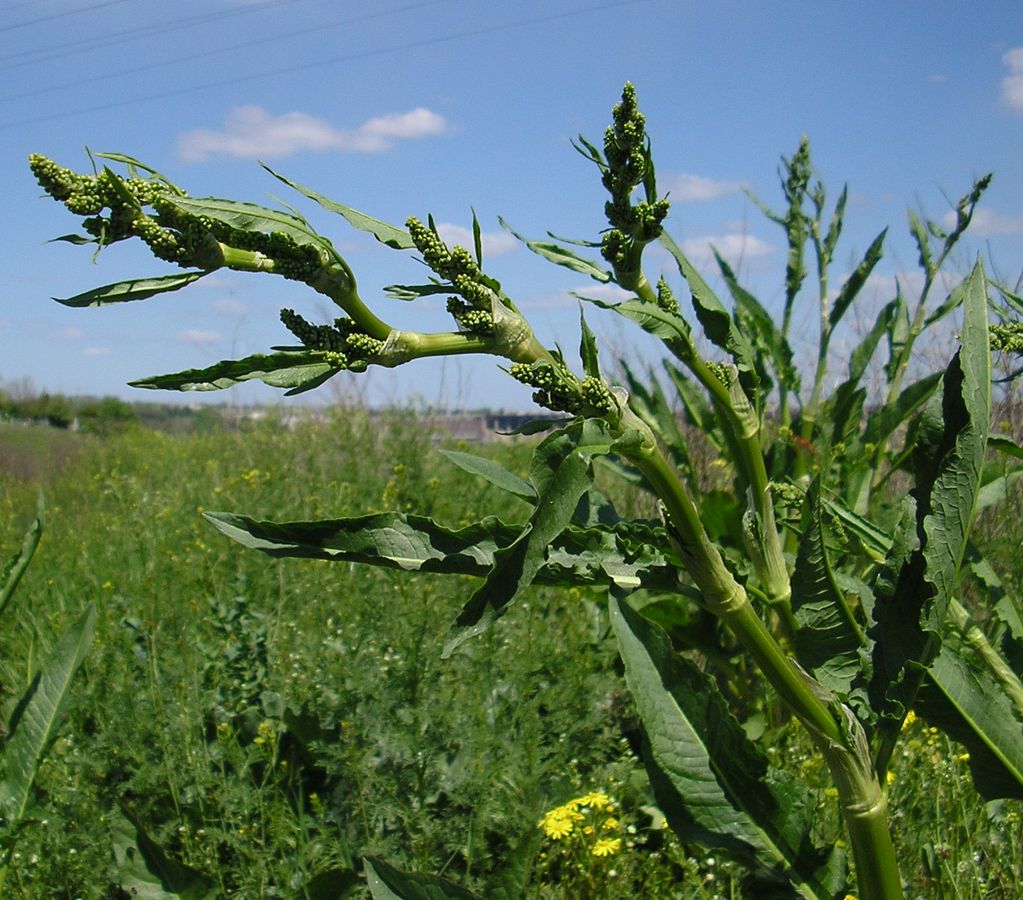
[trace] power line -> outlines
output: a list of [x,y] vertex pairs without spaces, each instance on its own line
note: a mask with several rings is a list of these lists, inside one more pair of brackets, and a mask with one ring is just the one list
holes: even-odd
[[92,12],[99,9],[123,3],[130,0],[103,0],[103,2],[93,3],[86,7],[51,14],[34,19],[3,26],[0,26],[0,33],[7,32],[60,19],[72,15],[88,12]]
[[0,131],[22,126],[109,110],[196,92],[290,74],[335,64],[434,46],[465,38],[477,37],[577,16],[647,2],[651,0],[614,0],[577,9],[528,18],[502,24],[461,31],[435,37],[285,67],[163,91],[86,107],[82,107],[0,124]]
[[446,0],[422,0],[402,7],[374,12],[328,23],[318,23],[314,26],[285,32],[276,32],[266,37],[176,57],[158,62],[151,62],[135,67],[107,72],[89,77],[42,87],[20,93],[0,96],[0,102],[13,102],[68,88],[78,87],[106,80],[115,79],[168,66],[219,55],[223,53],[310,34],[397,14],[409,12],[421,8],[436,5]]
[[194,26],[223,20],[305,0],[273,0],[256,6],[245,6],[234,9],[185,17],[154,25],[147,25],[108,33],[98,37],[88,37],[40,48],[33,48],[7,55],[4,59],[5,65],[0,66],[0,71],[38,64],[42,62],[92,50],[118,43],[123,39],[162,34]]

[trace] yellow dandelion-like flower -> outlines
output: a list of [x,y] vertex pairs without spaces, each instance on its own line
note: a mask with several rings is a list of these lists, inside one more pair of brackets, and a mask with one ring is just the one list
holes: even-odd
[[597,841],[594,845],[591,851],[592,855],[599,857],[604,857],[613,855],[619,852],[622,842],[620,838],[609,839],[604,838]]
[[576,810],[573,804],[569,803],[547,812],[541,820],[539,825],[549,837],[558,840],[572,833],[576,821],[583,819],[582,815]]
[[902,727],[903,731],[904,730],[912,726],[916,722],[917,718],[916,714],[911,710],[907,714],[905,718]]
[[613,817],[608,817],[604,822],[602,826],[603,830],[612,830],[618,828],[620,824],[618,820]]
[[886,784],[889,785],[893,784],[895,780],[895,773],[889,770],[886,774]]
[[611,800],[605,792],[595,791],[587,794],[575,801],[580,807],[603,808],[611,805]]

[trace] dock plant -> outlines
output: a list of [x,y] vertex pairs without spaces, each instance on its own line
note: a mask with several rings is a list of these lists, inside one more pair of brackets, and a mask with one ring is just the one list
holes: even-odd
[[[486,517],[454,528],[407,510],[320,521],[279,522],[235,512],[203,513],[220,533],[266,554],[474,576],[480,581],[449,630],[445,653],[451,655],[529,598],[532,584],[576,587],[603,594],[643,733],[644,762],[658,807],[679,839],[746,865],[750,897],[780,894],[889,900],[903,896],[886,792],[889,762],[911,712],[966,746],[977,791],[986,799],[1023,797],[1023,688],[1010,660],[1021,658],[1021,611],[970,537],[974,518],[1004,497],[1021,469],[1022,449],[1006,436],[990,436],[991,382],[990,306],[1010,317],[1017,294],[991,285],[980,262],[944,297],[942,273],[991,177],[980,178],[943,220],[909,214],[923,277],[914,297],[897,288],[844,360],[837,360],[835,339],[883,255],[886,232],[881,230],[849,274],[834,275],[848,193],[830,203],[805,139],[781,168],[783,209],[755,200],[785,235],[787,255],[781,317],[773,316],[718,253],[718,274],[730,298],[725,303],[666,229],[671,200],[658,189],[652,149],[633,86],[626,85],[600,146],[580,136],[575,148],[596,170],[607,193],[603,230],[588,241],[519,238],[537,255],[621,291],[622,300],[585,300],[584,309],[621,316],[662,342],[665,363],[642,373],[606,360],[584,314],[580,318],[578,370],[558,345],[544,345],[506,287],[486,272],[479,221],[473,216],[473,247],[448,246],[429,215],[392,226],[267,169],[273,177],[384,245],[426,263],[428,279],[387,287],[390,302],[368,303],[346,258],[296,210],[192,195],[157,171],[122,153],[96,153],[92,173],[80,174],[38,154],[29,163],[43,189],[81,219],[83,232],[62,239],[100,249],[135,238],[176,270],[107,284],[59,302],[76,307],[106,306],[178,291],[222,269],[276,275],[304,284],[336,306],[338,316],[322,323],[285,308],[280,320],[290,339],[268,352],[133,382],[142,388],[208,392],[254,379],[298,395],[340,375],[452,355],[488,354],[547,411],[526,477],[470,454],[447,452],[448,460],[529,504],[525,523]],[[366,860],[366,879],[374,897],[468,896],[465,889],[436,876],[403,872],[376,858]],[[793,724],[804,729],[831,777],[830,809],[769,748]],[[396,300],[445,304],[452,330],[421,334],[389,321]],[[623,477],[650,495],[654,517],[624,518],[595,480]],[[917,350],[931,329],[958,316],[957,348],[937,371],[922,371]],[[819,311],[818,354],[808,372],[796,364],[791,327],[808,303]],[[719,461],[717,483],[709,487],[696,449],[709,446]],[[652,247],[678,270],[675,279],[647,275]],[[1003,321],[997,345],[1012,353],[1019,330]],[[518,867],[518,894],[525,890],[529,866]]]

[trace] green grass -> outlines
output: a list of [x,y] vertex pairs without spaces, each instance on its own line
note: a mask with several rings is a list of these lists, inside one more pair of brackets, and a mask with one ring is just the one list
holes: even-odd
[[[535,590],[490,631],[444,662],[439,656],[447,628],[473,587],[469,581],[302,560],[274,560],[231,543],[203,523],[201,509],[222,509],[282,520],[322,518],[395,508],[416,509],[454,526],[493,512],[521,520],[526,506],[458,470],[435,451],[410,416],[379,420],[347,412],[331,421],[291,431],[268,424],[250,432],[173,436],[141,430],[97,441],[42,428],[0,431],[0,447],[31,446],[42,463],[30,473],[7,467],[0,473],[0,549],[12,553],[34,511],[37,484],[45,484],[49,509],[42,543],[0,634],[0,674],[7,714],[43,652],[91,599],[100,605],[96,641],[76,684],[73,709],[39,776],[36,807],[19,838],[7,888],[9,897],[118,897],[131,876],[114,865],[114,847],[133,821],[180,866],[178,876],[210,887],[214,896],[263,897],[335,896],[362,854],[377,854],[399,866],[444,874],[488,895],[501,872],[520,853],[539,853],[533,897],[741,897],[740,875],[729,864],[681,846],[658,825],[639,762],[638,732],[599,595]],[[912,897],[1016,897],[1023,837],[1019,803],[987,807],[975,796],[958,749],[916,725],[903,744],[891,789],[900,854]],[[545,811],[595,789],[615,799],[619,852],[602,858],[545,838],[537,825]],[[794,730],[782,732],[774,752],[797,768],[812,756]],[[491,447],[510,468],[524,473],[529,451],[523,444]],[[826,774],[807,762],[802,774],[826,796]]]

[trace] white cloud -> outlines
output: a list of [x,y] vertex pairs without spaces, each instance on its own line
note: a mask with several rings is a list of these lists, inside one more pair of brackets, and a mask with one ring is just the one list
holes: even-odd
[[[976,237],[985,238],[1000,235],[1023,233],[1023,215],[1011,217],[1003,215],[986,208],[981,207],[974,210],[968,233]],[[942,219],[943,226],[950,229],[956,225],[956,214],[950,211]]]
[[716,180],[693,174],[685,173],[659,180],[658,188],[667,192],[671,200],[675,202],[686,202],[712,200],[737,192],[743,187],[741,182],[725,180]]
[[1003,102],[1016,113],[1023,115],[1023,47],[1017,47],[1010,50],[1003,55],[1001,59],[1010,71],[1002,80],[1001,85],[1001,97]]
[[77,327],[72,326],[62,329],[58,334],[58,338],[62,340],[71,341],[81,340],[85,336],[83,330]]
[[269,159],[290,156],[303,151],[334,151],[369,153],[383,152],[391,148],[397,141],[416,139],[441,133],[448,128],[443,116],[421,107],[406,113],[385,115],[371,119],[354,129],[340,129],[325,120],[296,111],[276,116],[259,106],[247,105],[234,108],[228,115],[222,130],[196,129],[179,136],[178,155],[186,161],[200,162],[216,156]]
[[109,349],[103,347],[91,346],[86,348],[82,351],[84,356],[91,357],[96,357],[109,356],[111,352]]
[[216,311],[225,315],[241,315],[247,312],[248,308],[244,303],[228,298],[222,298],[215,301],[213,305]]
[[[514,251],[518,246],[519,241],[512,235],[503,231],[482,232],[481,237],[485,262],[487,257],[499,256]],[[437,228],[443,240],[450,246],[458,245],[472,250],[474,246],[474,238],[471,230],[459,225],[448,223],[438,223]]]
[[741,260],[762,256],[772,253],[776,247],[751,235],[735,232],[717,236],[708,235],[684,240],[681,245],[683,251],[695,264],[708,265],[714,263],[713,247],[733,266]]
[[221,340],[220,334],[213,331],[206,331],[195,329],[189,329],[181,332],[177,335],[177,339],[182,342],[198,344],[208,344],[215,343]]

